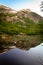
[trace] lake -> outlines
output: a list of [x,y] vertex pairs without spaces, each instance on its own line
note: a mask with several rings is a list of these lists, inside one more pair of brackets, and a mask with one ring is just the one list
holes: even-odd
[[[28,37],[24,38],[27,39],[30,38],[28,39],[31,40],[32,43],[36,42],[35,43],[37,44],[33,45],[32,44],[30,45],[24,46],[23,44],[25,43],[26,45],[25,41],[26,43],[27,41],[27,40],[26,41],[22,40],[22,43],[20,39],[18,39],[20,40],[16,42],[21,44],[19,45],[15,45],[17,46],[13,49],[7,50],[6,52],[0,53],[0,65],[43,65],[43,36],[36,35],[38,36],[30,36],[27,38]],[[28,46],[30,46],[28,49],[27,48]],[[28,42],[31,43],[30,42],[29,40]],[[33,39],[34,37],[34,41]],[[40,44],[39,42],[40,40]],[[37,38],[37,39],[36,40],[36,38]],[[19,43],[19,41],[20,41],[20,42]],[[22,46],[21,47],[21,45],[22,45]],[[26,47],[26,48],[25,48],[25,47]]]

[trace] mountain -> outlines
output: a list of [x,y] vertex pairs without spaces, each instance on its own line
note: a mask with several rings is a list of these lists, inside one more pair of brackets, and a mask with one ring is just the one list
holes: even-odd
[[17,21],[21,19],[22,21],[23,19],[21,18],[26,17],[24,18],[29,18],[29,19],[34,21],[36,23],[41,20],[43,20],[43,17],[42,17],[36,13],[31,11],[30,9],[25,9],[18,11],[14,10],[9,7],[4,5],[0,5],[0,13],[8,14],[12,14],[12,17],[8,16],[7,15],[7,20],[8,18],[10,22],[10,19],[12,21],[13,20],[17,20]]
[[18,11],[14,10],[13,9],[9,7],[4,5],[0,5],[0,51],[1,53],[7,51],[12,48],[15,48],[15,46],[21,49],[30,49],[30,48],[35,46],[41,43],[43,43],[43,17],[42,17],[36,13],[31,11],[30,9],[23,9]]
[[34,12],[33,12],[29,9],[25,9],[18,11],[14,10],[9,7],[4,5],[0,5],[0,13],[2,13],[6,14],[6,13],[10,14],[14,14],[15,16],[16,17],[11,16],[13,17],[8,17],[9,20],[9,18],[12,19],[18,20],[20,16],[21,20],[24,15],[25,19],[27,17],[31,19],[29,20],[33,20],[36,24],[39,20],[42,20],[43,18],[39,15]]
[[0,13],[16,13],[16,10],[14,10],[10,8],[9,7],[4,5],[0,5]]
[[43,24],[43,17],[42,17],[36,13],[31,11],[30,9],[25,9],[17,11],[12,9],[11,8],[4,5],[0,5],[0,31],[1,33],[12,34],[39,34],[41,32],[42,34],[43,30],[42,32],[43,29],[40,28],[43,28],[43,26],[38,24]]
[[43,20],[43,17],[42,17],[36,13],[31,11],[32,10],[26,9],[18,11],[16,16],[20,17],[21,19],[22,17],[29,18],[31,20],[32,20],[36,23],[37,23],[41,20]]

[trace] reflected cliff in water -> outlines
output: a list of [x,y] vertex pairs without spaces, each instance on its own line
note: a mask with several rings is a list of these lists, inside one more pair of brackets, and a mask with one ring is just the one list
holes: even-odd
[[16,35],[12,37],[6,36],[0,36],[0,53],[2,53],[16,47],[24,50],[29,50],[29,49],[38,45],[42,43],[43,43],[43,35],[27,35],[29,36],[25,35],[26,36],[22,35]]

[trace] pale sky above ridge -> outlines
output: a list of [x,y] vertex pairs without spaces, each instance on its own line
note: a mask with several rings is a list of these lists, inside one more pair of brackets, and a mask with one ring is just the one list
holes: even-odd
[[3,4],[8,6],[16,10],[25,9],[29,9],[34,12],[36,12],[42,16],[43,16],[43,12],[40,11],[40,7],[41,1],[43,1],[43,0],[4,0],[0,0],[0,4]]

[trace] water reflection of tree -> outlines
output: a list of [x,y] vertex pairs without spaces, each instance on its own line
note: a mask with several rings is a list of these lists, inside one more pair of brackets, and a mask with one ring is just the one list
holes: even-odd
[[38,57],[40,65],[43,65],[43,60],[40,56],[38,52]]

